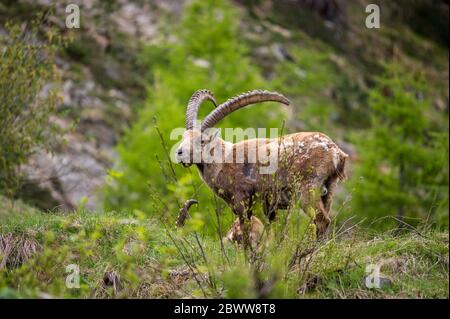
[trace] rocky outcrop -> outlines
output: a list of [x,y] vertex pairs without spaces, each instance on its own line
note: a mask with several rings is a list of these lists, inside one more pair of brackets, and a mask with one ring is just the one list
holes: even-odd
[[[51,119],[68,131],[62,139],[66,141],[52,153],[37,151],[22,168],[24,178],[23,185],[19,195],[41,208],[70,210],[76,208],[82,201],[84,208],[93,209],[99,206],[98,191],[103,184],[105,177],[115,158],[114,146],[123,129],[127,124],[132,114],[132,105],[142,99],[144,88],[131,90],[127,89],[128,77],[135,76],[136,61],[132,58],[137,55],[142,43],[154,40],[157,35],[158,14],[163,11],[169,11],[178,14],[181,9],[182,1],[155,1],[151,2],[120,0],[108,6],[102,1],[92,0],[80,0],[71,2],[79,5],[81,14],[81,28],[71,30],[65,29],[65,4],[57,3],[54,13],[48,21],[65,33],[70,32],[74,38],[68,50],[59,56],[56,63],[62,74],[61,96],[62,100],[60,117]],[[42,0],[21,0],[20,4],[37,6],[44,9],[52,5],[54,1]],[[49,83],[45,90],[53,84]]]
[[95,208],[97,204],[96,195],[97,188],[102,185],[106,172],[112,161],[102,157],[101,151],[78,134],[72,134],[67,137],[67,145],[61,150],[52,154],[44,152],[40,152],[34,155],[22,170],[26,178],[23,185],[22,195],[35,203],[37,206],[48,209],[74,209],[83,199],[87,208]]

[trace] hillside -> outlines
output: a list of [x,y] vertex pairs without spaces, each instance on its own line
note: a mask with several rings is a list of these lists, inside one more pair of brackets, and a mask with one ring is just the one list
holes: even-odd
[[[7,0],[0,4],[0,298],[449,298],[449,187],[449,50],[449,1],[289,0],[173,0],[72,0],[81,9],[80,29],[66,28],[66,5],[59,1],[35,0]],[[207,186],[195,166],[187,169],[173,161],[176,131],[185,129],[186,105],[194,91],[205,88],[211,90],[219,104],[242,92],[258,89],[280,92],[292,102],[288,106],[266,103],[236,111],[215,126],[222,128],[278,129],[277,133],[324,132],[348,155],[346,173],[336,190],[331,211],[330,235],[317,241],[311,216],[299,200],[280,212],[273,223],[267,222],[263,200],[255,201],[253,213],[263,222],[265,229],[258,247],[243,247],[223,239],[236,217],[220,196]],[[381,7],[380,29],[366,28],[366,6],[373,2]],[[174,226],[178,212],[188,198],[197,200],[184,227],[179,229]],[[205,101],[197,115],[203,119],[214,107]],[[379,287],[366,286],[380,270]]]
[[[17,203],[13,210],[10,202],[4,199],[0,210],[2,224],[0,228],[0,251],[3,257],[0,267],[0,296],[4,298],[125,298],[285,298],[448,298],[448,232],[440,232],[426,228],[407,231],[398,236],[392,233],[376,234],[361,228],[354,228],[351,232],[339,230],[326,241],[316,244],[305,239],[297,242],[291,238],[302,238],[304,234],[297,230],[289,230],[290,240],[284,239],[278,246],[269,243],[253,256],[254,261],[249,264],[242,249],[226,242],[222,249],[220,240],[191,231],[196,229],[195,224],[187,225],[189,230],[180,231],[155,219],[149,219],[138,212],[133,216],[115,213],[74,212],[67,216],[49,213],[43,214],[26,206]],[[367,265],[379,265],[381,289],[367,288],[365,278],[372,273],[372,269],[367,270]],[[79,289],[67,289],[67,278],[73,271],[65,269],[67,265],[77,265],[79,270]],[[274,241],[280,240],[280,236],[271,233],[268,238]]]

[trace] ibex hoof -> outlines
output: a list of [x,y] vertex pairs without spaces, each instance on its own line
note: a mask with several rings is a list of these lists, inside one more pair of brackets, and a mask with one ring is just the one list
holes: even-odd
[[[251,216],[250,221],[250,227],[248,236],[252,247],[256,247],[263,233],[264,227],[263,223],[255,216]],[[239,244],[243,244],[244,240],[244,236],[243,232],[239,218],[237,218],[228,232],[225,238],[229,241],[235,243]]]

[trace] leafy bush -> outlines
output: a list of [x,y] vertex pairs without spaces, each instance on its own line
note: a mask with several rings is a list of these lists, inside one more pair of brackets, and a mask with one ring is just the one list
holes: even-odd
[[24,27],[11,24],[6,24],[7,34],[0,36],[0,171],[0,191],[11,195],[19,184],[19,168],[37,147],[49,148],[55,140],[55,135],[56,126],[49,123],[49,118],[55,113],[58,102],[58,97],[55,88],[49,88],[48,83],[55,85],[58,81],[59,76],[54,63],[55,54],[61,43],[61,38],[51,30],[47,31],[44,40],[39,40],[38,33],[39,22],[37,20]]

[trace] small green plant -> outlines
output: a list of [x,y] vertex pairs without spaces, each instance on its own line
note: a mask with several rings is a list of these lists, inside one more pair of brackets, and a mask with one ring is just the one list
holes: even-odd
[[58,127],[49,122],[50,117],[55,114],[59,99],[57,89],[59,74],[54,63],[55,54],[62,43],[62,38],[51,29],[47,30],[43,38],[39,36],[38,28],[40,24],[39,18],[26,25],[22,26],[9,23],[6,25],[7,33],[0,36],[0,167],[0,191],[12,196],[20,181],[19,168],[38,147],[47,149],[51,148],[56,139]]

